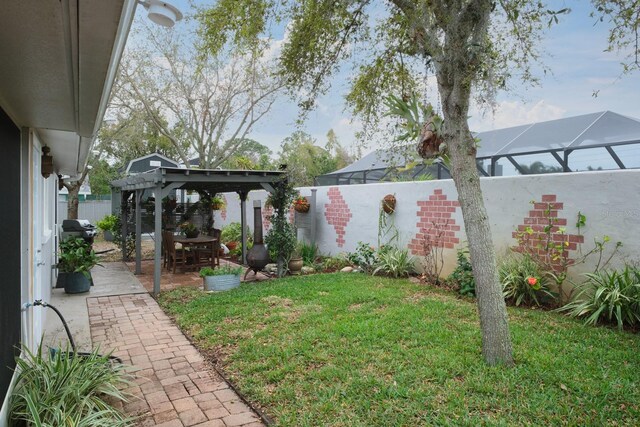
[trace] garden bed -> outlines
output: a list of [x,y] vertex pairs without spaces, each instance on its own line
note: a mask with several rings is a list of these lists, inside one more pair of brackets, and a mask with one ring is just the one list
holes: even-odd
[[355,274],[332,274],[290,278],[253,285],[247,284],[223,294],[207,295],[197,290],[185,288],[162,294],[159,302],[202,349],[212,354],[218,367],[223,370],[247,397],[261,407],[280,425],[413,425],[441,424],[636,425],[640,416],[640,336],[603,327],[594,328],[552,312],[509,307],[516,368],[490,368],[483,363],[480,350],[480,335],[475,302],[459,298],[453,293],[405,281]]

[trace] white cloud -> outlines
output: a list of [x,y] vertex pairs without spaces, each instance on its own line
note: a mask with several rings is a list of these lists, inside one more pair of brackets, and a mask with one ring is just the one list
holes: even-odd
[[470,126],[473,131],[483,131],[510,127],[537,122],[558,119],[565,116],[566,110],[560,107],[541,100],[534,104],[515,101],[502,101],[497,104],[494,111],[483,114],[476,108],[472,108],[472,116],[470,120]]

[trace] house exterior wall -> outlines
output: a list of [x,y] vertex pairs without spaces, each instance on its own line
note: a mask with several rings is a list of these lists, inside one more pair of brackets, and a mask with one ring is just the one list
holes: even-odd
[[[482,178],[481,183],[490,221],[494,244],[499,256],[518,244],[514,231],[529,226],[539,231],[551,219],[556,227],[566,227],[566,237],[555,237],[566,240],[569,245],[568,257],[578,259],[581,248],[584,253],[592,248],[594,239],[602,239],[605,235],[611,238],[610,249],[618,240],[622,242],[621,254],[629,260],[637,259],[640,252],[640,170],[617,171]],[[448,274],[455,266],[457,249],[466,247],[464,224],[453,180],[318,187],[315,217],[317,232],[317,242],[321,253],[334,255],[341,252],[354,251],[359,240],[377,247],[380,203],[385,194],[395,194],[397,201],[396,211],[386,219],[398,231],[398,246],[407,247],[413,255],[419,258],[423,253],[424,236],[434,235],[434,222],[444,233],[438,244],[442,246],[445,259],[444,275]],[[226,209],[215,213],[215,227],[219,228],[231,222],[240,222],[240,207],[237,194],[224,194],[228,202]],[[265,234],[270,225],[264,210],[265,191],[250,192],[247,206],[252,206],[252,200],[261,200],[263,207],[263,225]],[[586,216],[586,225],[579,230],[575,226],[579,212]],[[588,263],[573,269],[574,275],[587,271],[592,265]],[[253,209],[247,209],[247,224],[253,225]],[[311,195],[310,188],[300,188],[301,195]],[[305,238],[306,231],[299,231],[300,238]],[[549,215],[544,213],[550,205]]]
[[4,164],[0,171],[0,180],[3,185],[3,207],[0,211],[0,242],[0,271],[2,271],[2,286],[0,302],[0,402],[4,401],[8,389],[13,375],[12,369],[15,365],[15,358],[18,354],[21,329],[21,266],[21,166],[20,131],[2,109],[0,109],[0,157],[4,160]]

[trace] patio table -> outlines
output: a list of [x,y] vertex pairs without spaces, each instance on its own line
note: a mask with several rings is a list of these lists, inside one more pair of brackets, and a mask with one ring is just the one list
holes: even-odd
[[[193,238],[188,238],[184,236],[174,236],[174,242],[183,244],[181,245],[186,249],[196,247],[205,247],[212,252],[209,253],[213,254],[214,249],[217,239],[213,237],[209,236],[200,236]],[[200,267],[207,265],[201,262],[199,258],[199,251],[195,249],[194,253],[195,259],[194,266]],[[215,256],[212,256],[210,266],[215,269]]]

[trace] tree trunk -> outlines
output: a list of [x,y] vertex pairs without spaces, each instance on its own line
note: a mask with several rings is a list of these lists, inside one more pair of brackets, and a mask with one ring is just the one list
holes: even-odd
[[65,185],[68,191],[68,200],[67,219],[78,219],[78,212],[79,200],[78,196],[79,196],[80,185]]
[[454,78],[455,83],[451,86],[440,84],[440,92],[443,96],[443,110],[444,120],[443,139],[447,145],[451,162],[451,174],[457,189],[460,206],[462,211],[476,286],[476,291],[482,337],[482,351],[485,361],[490,365],[502,364],[509,366],[513,365],[512,346],[509,332],[507,312],[501,286],[498,281],[495,252],[488,218],[481,189],[479,176],[476,165],[476,152],[475,143],[468,127],[467,118],[469,99],[465,85]]

